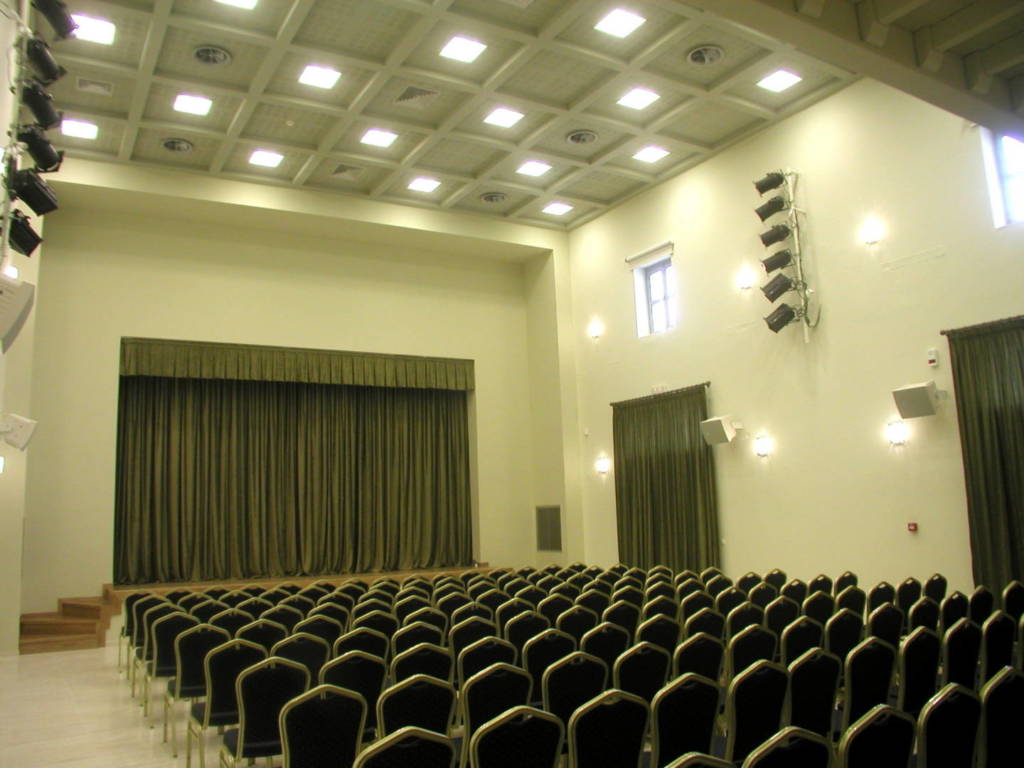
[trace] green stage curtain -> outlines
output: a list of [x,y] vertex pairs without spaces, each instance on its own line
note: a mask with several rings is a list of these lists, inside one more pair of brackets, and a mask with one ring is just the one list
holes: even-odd
[[624,402],[612,404],[616,502],[619,554],[621,562],[646,568],[660,563],[676,570],[689,569],[699,570],[719,563],[718,517],[712,452],[702,439],[699,423],[707,417],[705,384],[694,387]]
[[1010,579],[1024,579],[1024,320],[1024,316],[948,332],[965,475],[975,583],[999,590]]
[[317,574],[464,565],[471,561],[469,458],[466,391],[349,386],[272,381],[122,376],[120,387],[115,525],[115,581],[120,584]]

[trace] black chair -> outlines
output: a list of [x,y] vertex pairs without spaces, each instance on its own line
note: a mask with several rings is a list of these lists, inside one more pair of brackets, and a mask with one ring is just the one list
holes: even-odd
[[925,627],[937,631],[939,626],[940,616],[940,604],[926,596],[923,596],[911,606],[907,619],[907,631],[909,632],[918,627]]
[[630,646],[630,635],[620,626],[607,622],[602,622],[584,635],[580,644],[580,650],[593,655],[604,661],[609,670],[613,669],[616,658]]
[[309,670],[311,680],[317,680],[321,669],[331,656],[331,648],[323,638],[306,633],[297,633],[291,635],[275,644],[271,649],[271,656],[287,659],[303,665]]
[[681,599],[679,618],[684,624],[692,617],[704,609],[709,609],[713,611],[715,607],[715,602],[713,597],[705,591],[700,591],[692,593]]
[[794,601],[801,606],[808,595],[808,585],[800,579],[793,579],[783,586],[780,590],[780,595],[784,596]]
[[938,674],[941,651],[941,640],[937,633],[925,627],[918,627],[905,638],[901,644],[898,657],[898,667],[899,687],[896,706],[902,711],[916,718],[924,704],[935,694],[938,684]]
[[698,633],[705,633],[724,640],[725,636],[725,617],[711,608],[704,608],[686,620],[684,627],[684,634],[688,637]]
[[806,616],[801,616],[792,622],[783,630],[781,640],[781,659],[783,664],[788,666],[797,658],[810,649],[824,646],[824,628],[820,623]]
[[613,601],[613,602],[601,615],[602,622],[607,621],[614,623],[626,630],[630,637],[634,637],[636,627],[639,622],[640,611],[639,606],[624,600]]
[[733,678],[728,688],[725,713],[727,736],[725,750],[725,760],[740,764],[751,751],[779,730],[788,682],[788,674],[785,668],[772,662],[760,661],[749,667]]
[[712,598],[716,598],[723,591],[733,586],[732,580],[719,573],[709,580],[705,582],[705,590]]
[[200,625],[197,619],[180,611],[175,611],[161,617],[152,623],[150,631],[151,635],[149,643],[151,650],[151,657],[144,668],[143,694],[143,710],[145,718],[149,716],[151,684],[154,679],[169,678],[175,675],[177,663],[175,650],[176,646],[176,639],[181,633]]
[[730,678],[760,660],[773,661],[775,657],[777,639],[774,634],[758,625],[751,625],[742,630],[730,640],[726,650],[727,674]]
[[394,614],[402,624],[406,623],[409,616],[419,609],[432,606],[429,599],[420,593],[415,593],[408,595],[397,601],[394,606]]
[[492,664],[498,663],[515,664],[517,656],[517,652],[514,646],[506,640],[494,637],[485,637],[466,647],[458,656],[456,660],[457,684],[461,688],[468,679]]
[[255,617],[244,610],[230,608],[213,615],[206,623],[227,630],[232,637],[237,636],[238,630],[252,622]]
[[599,618],[601,613],[610,605],[610,596],[599,590],[600,589],[590,588],[581,593],[573,602],[577,605],[593,611]]
[[977,670],[982,640],[982,629],[969,619],[965,618],[956,622],[943,636],[943,650],[942,685],[953,683],[959,684],[973,690],[976,684]]
[[835,611],[846,609],[851,611],[863,618],[867,602],[867,595],[862,589],[855,585],[849,585],[836,595]]
[[904,618],[902,612],[892,603],[886,602],[873,610],[869,615],[867,627],[867,634],[880,639],[894,647],[898,647],[902,632]]
[[387,737],[367,746],[356,758],[352,768],[402,768],[415,766],[415,768],[453,768],[456,754],[452,740],[435,732],[413,727],[405,727]]
[[304,616],[317,605],[315,600],[309,597],[300,594],[296,594],[288,597],[281,601],[278,605],[292,607],[301,612]]
[[832,745],[825,737],[797,727],[787,727],[777,733],[751,752],[743,764],[744,768],[791,768],[796,765],[802,768],[831,768]]
[[749,591],[748,596],[749,601],[764,610],[770,603],[778,598],[778,590],[773,586],[767,583],[763,582],[756,585]]
[[135,609],[137,613],[142,612],[137,618],[133,631],[136,641],[132,649],[131,662],[131,696],[135,697],[135,684],[140,669],[143,675],[143,691],[145,691],[145,681],[146,671],[151,665],[155,648],[152,630],[153,624],[164,617],[183,612],[175,604],[162,600],[155,603],[149,603],[144,599],[136,603]]
[[320,614],[308,614],[306,618],[294,626],[293,633],[307,633],[321,638],[327,643],[328,648],[332,648],[334,643],[344,632],[344,626],[335,618]]
[[669,764],[666,768],[735,768],[734,764],[703,753],[695,752],[683,756]]
[[550,627],[547,618],[535,611],[524,611],[512,618],[505,627],[504,638],[517,648],[517,659],[521,661],[523,657],[523,650],[526,642],[531,638]]
[[946,595],[948,580],[941,574],[935,573],[924,582],[923,589],[924,595],[933,600],[938,604],[941,604]]
[[553,715],[532,707],[520,706],[509,710],[486,723],[475,733],[469,745],[472,768],[520,768],[524,766],[535,766],[539,768],[556,768],[561,756],[564,740],[565,729],[563,723]]
[[391,652],[395,656],[421,643],[428,643],[439,646],[444,646],[445,638],[436,626],[423,622],[414,622],[400,628],[391,639]]
[[662,595],[647,600],[641,607],[640,621],[642,622],[655,616],[661,615],[675,620],[678,616],[679,606],[675,598]]
[[650,765],[654,768],[662,768],[675,759],[689,752],[711,752],[721,690],[714,680],[694,673],[686,673],[672,680],[655,694],[651,704],[651,758]]
[[481,618],[493,623],[494,618],[494,614],[492,610],[483,604],[473,601],[461,606],[451,613],[451,624],[453,627],[469,618],[474,617]]
[[134,607],[137,602],[144,599],[156,602],[166,599],[161,596],[148,592],[134,592],[123,598],[120,608],[123,617],[121,629],[118,636],[118,672],[126,668],[126,660],[129,664],[131,660],[130,650],[132,646],[133,630],[135,618]]
[[995,600],[994,595],[990,589],[984,585],[978,585],[969,597],[969,604],[968,617],[976,624],[980,627],[993,611],[995,608]]
[[678,645],[673,653],[672,679],[676,678],[689,673],[697,674],[712,680],[718,680],[724,658],[725,649],[721,640],[705,633],[697,633]]
[[583,637],[589,630],[594,628],[600,621],[598,614],[594,611],[582,605],[577,604],[568,609],[558,616],[555,623],[556,628],[572,636],[579,646]]
[[841,730],[844,730],[874,706],[887,703],[895,667],[896,649],[888,643],[874,636],[867,638],[850,651],[844,664],[844,677],[846,688],[846,693],[842,716]]
[[405,623],[410,624],[419,621],[427,623],[437,627],[445,637],[449,626],[449,621],[447,615],[437,609],[430,607],[423,607],[408,616]]
[[955,591],[944,599],[940,605],[940,633],[943,634],[956,623],[959,619],[968,617],[969,605],[969,601],[966,595],[959,591]]
[[449,649],[430,643],[421,643],[397,655],[392,659],[390,669],[391,679],[397,683],[416,675],[428,675],[448,682],[452,681],[454,669],[453,660]]
[[824,574],[820,574],[811,579],[808,585],[808,597],[816,593],[821,592],[829,594],[833,593],[833,580],[828,576]]
[[1012,580],[1004,588],[1001,596],[1002,606],[1002,610],[1011,616],[1015,622],[1019,622],[1024,614],[1024,583],[1018,580]]
[[837,768],[907,768],[913,748],[916,728],[915,719],[893,707],[886,705],[876,705],[843,732],[838,745],[837,758]]
[[1017,633],[1017,624],[1009,614],[1000,610],[994,610],[982,625],[982,639],[980,653],[979,686],[983,685],[1005,666],[1013,666],[1014,654],[1014,645]]
[[382,691],[377,702],[377,725],[379,738],[408,726],[422,728],[445,735],[449,733],[454,719],[456,700],[455,690],[449,682],[424,674],[417,674],[398,682]]
[[703,584],[698,579],[689,578],[676,583],[675,596],[680,605],[683,600],[691,594],[698,592],[702,592],[704,589]]
[[904,616],[908,616],[910,609],[921,597],[923,592],[921,583],[916,578],[908,577],[896,588],[896,607],[900,609]]
[[378,610],[374,610],[366,614],[354,618],[351,625],[353,629],[364,628],[376,630],[390,639],[399,627],[398,621],[394,614]]
[[269,653],[274,644],[288,636],[288,630],[285,626],[266,619],[259,619],[249,623],[238,629],[234,637],[244,639],[262,646]]
[[543,599],[538,604],[537,611],[546,617],[553,628],[559,616],[566,611],[573,607],[573,601],[561,595],[549,595]]
[[771,631],[781,640],[783,631],[786,627],[800,616],[800,605],[787,597],[779,596],[766,606],[764,620],[765,627]]
[[823,590],[811,592],[802,604],[802,613],[810,618],[814,619],[824,626],[834,613],[835,607],[835,601],[831,593]]
[[370,730],[376,728],[376,705],[384,684],[387,672],[387,668],[382,658],[359,650],[353,650],[331,660],[322,667],[318,678],[320,683],[334,685],[356,692],[362,697],[366,705],[365,727]]
[[746,592],[736,587],[728,587],[715,596],[715,609],[724,616],[728,616],[730,611],[747,601],[747,597]]
[[781,592],[787,581],[787,574],[776,567],[765,574],[764,581],[774,587],[776,590]]
[[667,654],[672,654],[680,639],[682,632],[682,628],[674,618],[659,614],[644,621],[637,627],[635,638],[637,642],[649,642],[665,650]]
[[261,613],[258,618],[273,621],[286,627],[290,634],[296,625],[306,617],[301,612],[292,606],[280,605],[276,605],[275,607]]
[[978,768],[1002,768],[1020,761],[1020,733],[1021,713],[1024,708],[1024,676],[1018,671],[1006,666],[988,680],[982,688],[980,696],[983,710]]
[[842,671],[842,662],[836,655],[819,648],[812,648],[793,661],[788,667],[789,685],[783,711],[783,722],[787,725],[805,729],[821,736],[831,738],[834,705]]
[[856,587],[859,581],[857,575],[848,570],[836,577],[833,587],[833,591],[837,597],[846,589],[850,587]]
[[[948,683],[924,705],[918,720],[917,735],[917,768],[950,768],[957,767],[970,768],[974,765],[982,706],[980,698],[973,690],[955,683]],[[1016,753],[1019,759],[1019,748]]]
[[718,567],[710,566],[705,568],[700,572],[699,577],[702,582],[706,584],[712,579],[722,575],[722,571]]
[[491,610],[492,614],[496,615],[497,609],[511,598],[507,593],[495,587],[491,587],[482,593],[476,598],[477,602]]
[[238,723],[238,698],[235,684],[239,674],[245,669],[267,658],[266,651],[260,646],[244,640],[234,639],[214,648],[207,653],[204,661],[205,681],[205,700],[191,704],[187,725],[186,766],[190,765],[193,740],[198,746],[200,768],[205,768],[204,736],[208,728],[234,725]]
[[763,580],[761,578],[757,573],[750,571],[739,577],[736,581],[736,586],[746,594],[747,594],[757,585]]
[[764,611],[758,606],[748,601],[745,601],[731,610],[726,616],[725,632],[727,640],[735,636],[749,627],[762,625],[764,621]]
[[660,597],[665,597],[676,603],[676,591],[670,580],[660,580],[653,582],[649,582],[644,591],[644,598],[645,604],[649,603]]
[[[477,729],[493,718],[514,707],[527,705],[531,697],[532,679],[524,670],[511,664],[497,663],[466,679],[461,696],[462,718],[464,733],[464,744],[469,744]],[[469,750],[464,748],[462,752],[462,766],[468,763]]]
[[578,708],[570,718],[569,731],[569,764],[574,768],[626,768],[639,767],[642,758],[644,738],[648,728],[649,708],[645,700],[624,691],[612,689],[604,692]]
[[325,765],[336,765],[340,768],[350,768],[358,752],[365,726],[366,703],[358,693],[337,686],[321,684],[292,699],[282,707],[279,720],[284,765],[290,768],[319,768]]
[[259,597],[252,597],[236,606],[239,610],[243,610],[252,615],[258,617],[264,612],[273,608],[275,604]]
[[207,653],[231,639],[226,631],[207,625],[199,624],[183,631],[175,637],[174,646],[175,666],[174,677],[168,680],[163,701],[163,740],[167,742],[167,729],[169,720],[171,729],[172,756],[177,758],[177,719],[174,715],[174,703],[180,700],[193,701],[204,696],[206,691],[205,660]]
[[478,616],[472,616],[452,626],[448,633],[448,646],[455,657],[465,648],[480,639],[497,635],[497,626],[494,622]]
[[671,656],[661,648],[650,643],[640,642],[627,649],[615,661],[612,670],[612,687],[634,695],[649,703],[655,694],[666,683],[671,665]]
[[308,690],[310,678],[308,669],[302,664],[273,656],[241,671],[236,682],[239,713],[238,727],[227,730],[224,734],[220,755],[220,765],[235,767],[241,759],[269,758],[282,752],[279,718],[281,710],[287,702]]
[[837,656],[842,663],[851,649],[860,642],[863,635],[864,625],[860,614],[855,613],[848,609],[841,609],[829,619],[825,626],[825,649]]
[[569,635],[556,629],[547,629],[527,640],[523,647],[522,658],[522,666],[530,674],[532,681],[532,703],[540,702],[542,695],[542,681],[543,675],[548,666],[576,651],[576,641]]
[[365,627],[352,629],[337,639],[332,648],[333,656],[338,657],[348,652],[357,650],[374,655],[383,660],[388,657],[390,642],[387,636],[375,630]]
[[896,590],[892,585],[885,581],[881,581],[868,591],[868,605],[867,609],[869,613],[873,612],[876,608],[886,603],[893,603],[895,606],[896,594]]
[[534,585],[530,585],[512,593],[516,598],[531,604],[532,609],[536,609],[541,601],[547,596],[547,593],[542,589]]
[[566,727],[572,714],[578,707],[604,691],[607,687],[609,674],[607,666],[599,658],[583,652],[576,651],[550,664],[544,672],[541,683],[543,708],[557,717]]

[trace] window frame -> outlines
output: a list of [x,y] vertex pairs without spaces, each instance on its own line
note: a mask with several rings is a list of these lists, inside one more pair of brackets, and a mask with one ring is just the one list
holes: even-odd
[[[1022,152],[1024,152],[1024,141],[1008,135],[995,135],[994,140],[994,156],[999,188],[1001,205],[1005,223],[1024,223],[1024,210],[1015,216],[1011,201],[1010,187],[1011,183],[1019,184],[1024,188],[1024,168],[1016,172],[1011,172],[1007,167],[1004,144],[1005,140],[1012,140],[1021,145]],[[1024,194],[1016,195],[1024,207]]]
[[[678,326],[678,289],[673,261],[674,253],[673,243],[665,242],[625,259],[632,272],[633,277],[636,320],[636,330],[638,338],[663,334]],[[656,306],[663,301],[665,306],[665,326],[656,330]],[[652,287],[652,276],[662,274],[662,298],[655,299]]]

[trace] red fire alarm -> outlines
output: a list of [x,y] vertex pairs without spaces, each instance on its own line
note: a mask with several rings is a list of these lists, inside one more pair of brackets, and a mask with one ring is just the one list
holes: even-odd
[[915,522],[908,522],[907,527],[908,531],[915,533],[918,531],[918,524]]

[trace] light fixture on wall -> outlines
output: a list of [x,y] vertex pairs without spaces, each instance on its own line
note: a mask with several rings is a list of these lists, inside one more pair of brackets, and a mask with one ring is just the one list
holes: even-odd
[[761,287],[761,291],[770,302],[774,302],[786,293],[795,289],[796,287],[794,280],[784,273],[780,272],[773,277],[770,281]]
[[20,128],[17,137],[18,141],[24,143],[37,168],[41,172],[52,172],[59,169],[63,159],[64,151],[57,151],[46,137],[43,128],[38,125],[28,125]]
[[597,340],[605,333],[605,325],[600,319],[595,317],[590,320],[586,329],[587,335],[592,339]]
[[57,38],[62,39],[68,37],[77,29],[78,25],[69,12],[63,0],[32,0],[32,4],[47,20],[56,34]]
[[610,457],[606,456],[599,456],[594,463],[594,468],[597,473],[601,475],[606,475],[611,470],[612,462]]
[[775,443],[773,438],[766,434],[762,433],[755,438],[754,443],[754,450],[756,455],[762,458],[769,457],[774,451]]
[[775,252],[761,261],[761,263],[766,273],[770,273],[778,269],[784,268],[790,265],[794,259],[791,251],[787,249],[783,249]]
[[39,82],[29,79],[22,88],[21,97],[22,103],[30,109],[39,125],[46,130],[53,127],[61,122],[62,114],[54,108],[52,95],[46,91]]
[[45,41],[36,35],[26,40],[25,47],[26,57],[42,83],[48,85],[58,80],[66,74],[67,70],[58,64]]
[[909,436],[909,428],[905,421],[899,420],[890,421],[886,426],[885,431],[886,438],[891,446],[901,446],[905,444]]
[[875,245],[883,239],[885,235],[885,227],[883,222],[875,216],[870,216],[865,219],[860,228],[859,233],[859,238],[864,244],[871,245]]
[[748,265],[744,265],[737,273],[735,281],[737,289],[745,291],[751,289],[757,281],[757,274],[755,270]]

